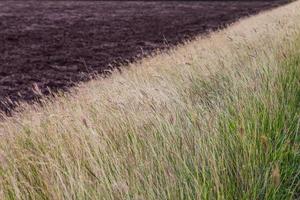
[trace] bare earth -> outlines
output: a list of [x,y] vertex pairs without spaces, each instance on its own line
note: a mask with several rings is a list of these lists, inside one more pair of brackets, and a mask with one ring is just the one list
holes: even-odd
[[[22,2],[0,1],[0,109],[7,112],[14,107],[14,103],[21,100],[29,101],[36,100],[40,97],[32,89],[36,84],[44,94],[48,94],[49,90],[56,91],[61,89],[66,90],[80,81],[87,81],[95,73],[104,73],[112,68],[158,48],[164,48],[171,46],[200,34],[223,27],[242,17],[283,4],[283,0],[276,1],[249,1],[238,2],[224,1],[202,2],[100,2],[43,1],[41,2],[31,1]],[[7,102],[7,97],[13,101]]]

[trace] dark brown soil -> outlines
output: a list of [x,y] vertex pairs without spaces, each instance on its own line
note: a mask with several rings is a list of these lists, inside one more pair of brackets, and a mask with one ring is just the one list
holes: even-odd
[[[31,101],[40,97],[32,89],[36,84],[44,94],[61,89],[67,89],[80,81],[87,81],[92,73],[102,73],[111,69],[119,63],[123,63],[127,60],[131,61],[138,56],[152,51],[158,48],[164,48],[208,31],[217,29],[235,21],[241,17],[256,13],[262,10],[283,4],[284,1],[246,1],[240,2],[236,1],[190,2],[106,2],[43,1],[41,2],[31,1],[22,2],[6,1],[0,1],[0,109],[6,111],[14,107],[13,103],[22,100]],[[6,98],[10,98],[12,102],[7,103]]]

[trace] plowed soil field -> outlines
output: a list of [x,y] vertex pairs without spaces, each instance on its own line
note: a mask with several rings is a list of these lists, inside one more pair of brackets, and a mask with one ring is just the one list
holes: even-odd
[[221,28],[241,18],[285,3],[285,1],[276,1],[215,1],[185,2],[130,2],[68,1],[0,1],[0,109],[6,112],[13,108],[15,103],[21,100],[30,102],[39,99],[40,95],[32,89],[38,87],[43,94],[49,94],[49,91],[65,90],[79,82],[89,80],[92,73],[104,73],[121,64],[158,49],[166,48],[198,35]]

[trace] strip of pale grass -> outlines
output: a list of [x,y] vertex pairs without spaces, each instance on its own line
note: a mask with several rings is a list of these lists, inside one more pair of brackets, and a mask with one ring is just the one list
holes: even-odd
[[299,176],[298,172],[299,154],[298,128],[299,124],[299,61],[298,40],[300,33],[300,1],[242,21],[223,31],[211,34],[209,38],[199,39],[177,48],[172,51],[146,59],[133,65],[121,74],[114,74],[111,79],[90,81],[73,91],[73,96],[62,94],[54,100],[45,100],[45,107],[33,106],[25,106],[25,111],[1,123],[0,158],[0,199],[294,199],[299,192]]

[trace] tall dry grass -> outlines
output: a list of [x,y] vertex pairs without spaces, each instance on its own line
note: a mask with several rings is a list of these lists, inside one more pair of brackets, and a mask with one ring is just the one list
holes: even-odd
[[60,94],[54,99],[45,99],[43,107],[23,105],[24,111],[0,123],[0,199],[294,199],[299,198],[299,83],[300,55],[299,51],[300,21],[300,1],[282,7],[241,21],[226,29],[195,40],[165,53],[144,59],[134,64],[120,74],[116,73],[109,79],[99,79],[81,85],[70,94]]

